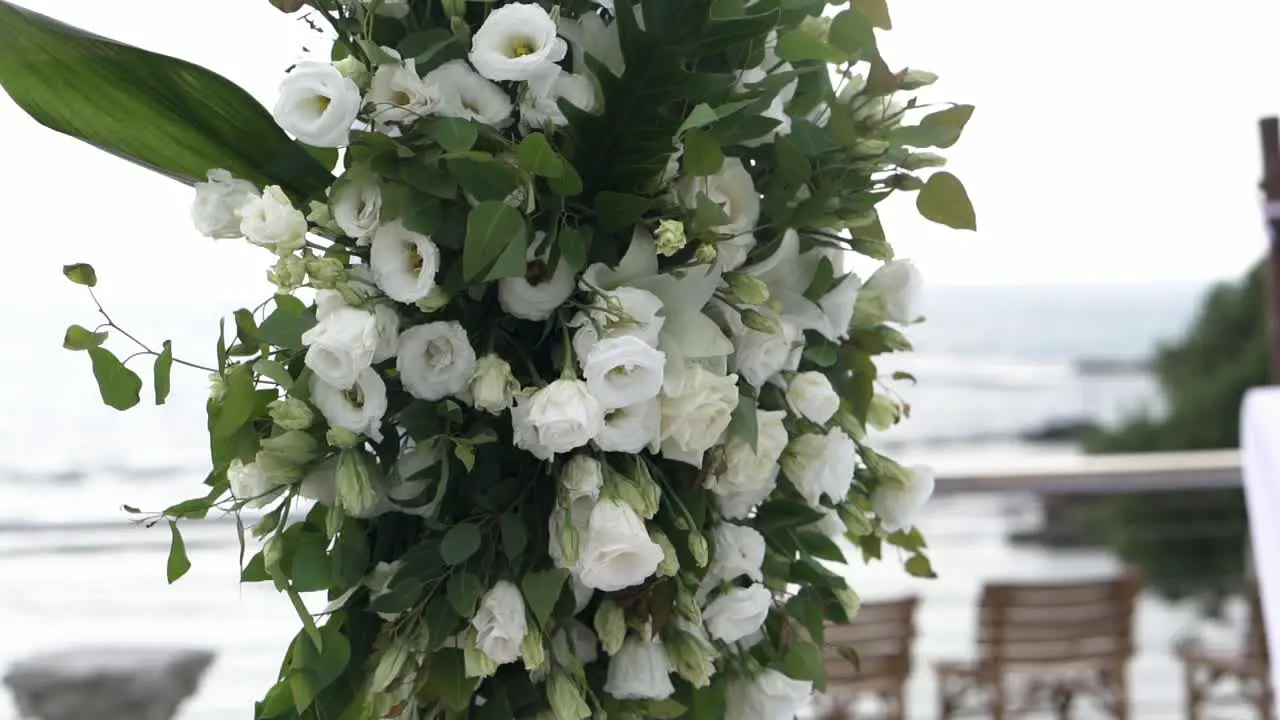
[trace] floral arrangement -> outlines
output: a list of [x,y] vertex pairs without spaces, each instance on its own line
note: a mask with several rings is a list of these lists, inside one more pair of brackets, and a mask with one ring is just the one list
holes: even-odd
[[[0,85],[38,121],[195,186],[192,220],[205,237],[247,240],[275,257],[267,275],[278,293],[221,329],[208,406],[211,469],[200,497],[142,516],[171,527],[170,582],[189,569],[179,523],[231,511],[239,524],[243,581],[271,583],[294,602],[303,624],[255,718],[792,718],[824,684],[824,627],[854,617],[860,601],[841,570],[851,552],[875,560],[886,543],[898,547],[913,575],[933,575],[913,519],[934,488],[928,467],[905,468],[867,446],[867,427],[887,428],[910,413],[875,367],[876,355],[911,349],[900,329],[919,320],[920,273],[887,244],[875,206],[894,192],[915,192],[922,216],[960,229],[975,227],[965,190],[933,151],[956,142],[973,107],[924,108],[910,93],[935,79],[921,70],[890,71],[876,49],[876,30],[891,27],[884,0],[585,0],[486,2],[459,0],[272,0],[282,11],[301,12],[333,41],[333,58],[299,63],[285,73],[273,114],[226,80],[202,68],[110,41],[0,1]],[[127,363],[151,355],[156,403],[165,402],[176,357],[168,341],[158,351],[123,332],[100,306],[102,326],[68,328],[65,346],[88,353],[104,402],[122,411],[139,403],[143,382]],[[885,261],[865,282],[844,267],[848,252]],[[65,275],[93,292],[98,277],[89,264],[70,264]],[[140,348],[124,361],[104,346],[114,333]],[[325,592],[328,605],[313,615],[302,597]]]

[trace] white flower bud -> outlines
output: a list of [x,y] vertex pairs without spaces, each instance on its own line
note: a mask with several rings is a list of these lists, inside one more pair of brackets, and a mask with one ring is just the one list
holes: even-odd
[[684,224],[680,221],[674,220],[661,220],[655,233],[656,245],[658,254],[669,257],[675,254],[687,245],[687,238]]
[[591,717],[592,713],[584,698],[581,690],[571,677],[557,666],[552,671],[547,683],[547,697],[555,720],[582,720]]
[[621,648],[626,636],[626,621],[624,612],[621,607],[611,600],[605,599],[598,607],[593,622],[594,629],[606,654],[614,656]]
[[292,397],[286,396],[271,402],[268,406],[268,411],[275,424],[286,430],[300,431],[308,428],[314,423],[314,414],[310,407],[302,400]]
[[336,427],[331,427],[326,433],[326,442],[333,447],[344,450],[356,447],[361,441],[361,437],[355,433],[344,428]]
[[768,286],[762,281],[755,277],[742,273],[730,273],[724,278],[735,298],[741,303],[749,305],[762,305],[769,300],[770,295]]
[[499,664],[477,647],[477,632],[473,629],[466,633],[463,647],[464,669],[465,678],[484,678],[495,675]]
[[903,90],[915,90],[935,83],[939,79],[937,74],[920,70],[908,70],[904,73],[899,87]]
[[306,270],[314,285],[321,289],[333,289],[345,278],[346,272],[345,266],[338,258],[310,256],[306,261]]
[[520,391],[520,385],[512,373],[511,365],[495,354],[488,354],[479,359],[468,385],[473,405],[478,409],[496,415],[510,408],[514,401],[515,395]]
[[711,264],[715,262],[718,255],[718,251],[716,245],[712,243],[704,243],[695,250],[694,257],[695,264]]
[[358,517],[367,515],[371,509],[378,505],[380,499],[373,484],[369,462],[361,450],[343,450],[339,456],[336,483],[336,497],[338,506],[351,515]]
[[668,537],[661,530],[654,528],[649,530],[650,538],[663,550],[663,561],[659,564],[656,574],[660,577],[674,577],[680,569],[678,556],[675,548]]
[[304,284],[306,280],[306,262],[301,258],[292,254],[288,254],[279,257],[275,265],[267,271],[267,280],[279,288],[282,293],[291,294]]
[[331,64],[344,77],[349,79],[356,83],[356,85],[362,88],[367,87],[370,77],[369,69],[359,59],[352,55],[346,57]]
[[705,537],[699,532],[693,532],[689,537],[688,542],[689,550],[694,560],[698,567],[706,567],[709,561],[709,546]]
[[546,659],[544,637],[537,625],[532,625],[527,628],[526,634],[521,644],[520,650],[525,669],[530,672],[546,668]]

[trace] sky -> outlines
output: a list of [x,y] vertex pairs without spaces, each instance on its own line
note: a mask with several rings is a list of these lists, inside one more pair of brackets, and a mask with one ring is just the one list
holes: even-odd
[[[1260,174],[1256,120],[1280,109],[1280,4],[1263,0],[1224,0],[1213,4],[1131,0],[889,0],[895,26],[880,42],[891,67],[910,66],[942,75],[928,97],[970,103],[978,107],[962,141],[950,150],[950,170],[964,181],[977,209],[979,233],[962,233],[931,224],[916,216],[910,196],[893,199],[883,211],[888,238],[936,284],[1148,283],[1197,281],[1236,276],[1266,249],[1256,185]],[[0,182],[10,263],[0,288],[0,301],[72,292],[59,283],[62,263],[92,262],[116,294],[139,298],[264,296],[267,254],[238,241],[209,241],[196,234],[189,222],[190,189],[38,126],[0,93],[5,165]],[[284,69],[303,56],[303,47],[327,50],[295,17],[280,14],[265,0],[148,0],[19,0],[23,5],[103,35],[195,62],[229,77],[270,107]]]

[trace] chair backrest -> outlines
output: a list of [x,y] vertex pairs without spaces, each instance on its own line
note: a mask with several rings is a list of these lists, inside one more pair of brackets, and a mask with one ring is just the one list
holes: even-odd
[[[853,688],[873,682],[903,682],[911,672],[912,645],[916,634],[915,617],[917,598],[911,597],[904,600],[864,604],[850,625],[828,625],[825,629],[824,659],[828,677],[828,692],[845,688]],[[856,668],[845,656],[850,648],[859,659]]]
[[1134,603],[1139,587],[1138,579],[1127,574],[1111,579],[1087,582],[1044,584],[993,584],[984,588],[979,615],[979,652],[982,663],[996,670],[1007,665],[1088,662],[1122,666],[1133,654],[1133,625]]

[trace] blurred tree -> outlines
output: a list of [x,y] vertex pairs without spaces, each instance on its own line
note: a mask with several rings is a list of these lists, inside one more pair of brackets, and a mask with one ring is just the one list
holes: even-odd
[[[1264,305],[1265,265],[1259,265],[1240,281],[1220,284],[1211,290],[1194,324],[1181,340],[1160,347],[1153,367],[1166,402],[1163,414],[1139,414],[1117,427],[1087,434],[1084,442],[1087,451],[1097,453],[1175,451],[1238,447],[1240,405],[1247,389],[1268,383],[1268,344]],[[1149,585],[1170,599],[1193,597],[1203,601],[1207,610],[1214,613],[1221,598],[1241,587],[1246,565],[1247,522],[1242,490],[1172,492],[1109,497],[1089,512],[1088,530],[1141,572]]]

